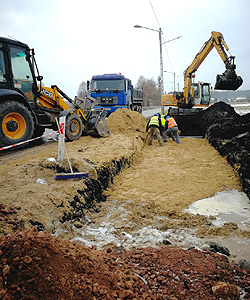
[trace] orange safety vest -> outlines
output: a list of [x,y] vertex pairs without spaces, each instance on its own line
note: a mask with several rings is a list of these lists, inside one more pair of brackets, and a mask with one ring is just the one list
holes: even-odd
[[173,117],[170,117],[167,119],[168,123],[168,128],[171,128],[177,126],[177,124],[174,118]]

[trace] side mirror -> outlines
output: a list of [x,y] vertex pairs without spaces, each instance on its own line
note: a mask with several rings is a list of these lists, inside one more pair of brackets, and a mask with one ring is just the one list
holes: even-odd
[[43,76],[40,75],[36,77],[38,81],[42,81],[43,80]]
[[128,89],[131,89],[131,81],[129,79],[128,84]]

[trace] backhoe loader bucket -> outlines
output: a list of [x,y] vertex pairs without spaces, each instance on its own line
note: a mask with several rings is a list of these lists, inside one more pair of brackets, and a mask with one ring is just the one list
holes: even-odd
[[233,69],[228,69],[221,75],[218,74],[216,78],[216,81],[214,89],[221,90],[236,90],[242,85],[243,81],[243,79],[239,76],[237,76],[237,75]]
[[86,120],[84,132],[89,135],[97,137],[106,137],[111,134],[110,133],[107,123],[106,118],[106,110],[100,109],[98,109],[94,110],[89,110],[86,116],[87,122]]

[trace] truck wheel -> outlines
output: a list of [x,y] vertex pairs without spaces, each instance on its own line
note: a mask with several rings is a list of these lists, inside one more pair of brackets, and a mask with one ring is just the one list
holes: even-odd
[[82,134],[82,121],[80,117],[72,114],[67,117],[66,124],[65,134],[67,139],[70,141],[76,140],[79,139]]
[[29,139],[32,137],[34,129],[34,121],[30,111],[23,104],[16,101],[7,101],[0,104],[0,143],[6,146],[18,143]]

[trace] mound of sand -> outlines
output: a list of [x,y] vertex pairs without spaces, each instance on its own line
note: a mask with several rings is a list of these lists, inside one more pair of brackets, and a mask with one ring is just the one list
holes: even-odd
[[123,109],[118,109],[108,117],[107,122],[111,133],[116,134],[124,134],[129,135],[134,134],[137,132],[145,132],[145,130],[147,122],[145,117],[140,114],[140,113],[129,110],[125,108],[121,108]]

